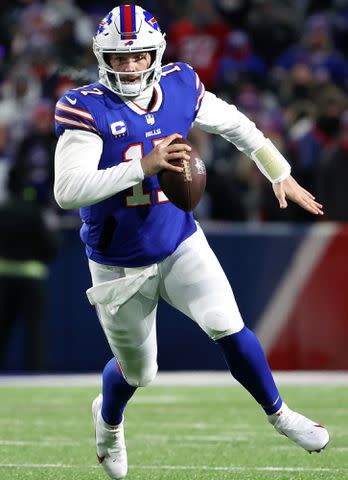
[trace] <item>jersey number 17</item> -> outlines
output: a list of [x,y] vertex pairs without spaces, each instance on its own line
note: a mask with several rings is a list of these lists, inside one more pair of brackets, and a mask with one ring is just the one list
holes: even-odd
[[[151,194],[144,191],[144,186],[142,181],[132,187],[132,194],[127,196],[126,197],[126,207],[133,207],[151,205],[153,204]],[[137,159],[144,158],[143,143],[131,144],[124,152],[123,155],[123,160],[128,162]],[[168,203],[169,200],[161,189],[157,189],[156,192],[156,204]],[[154,147],[158,145],[164,138],[159,138],[152,141]]]

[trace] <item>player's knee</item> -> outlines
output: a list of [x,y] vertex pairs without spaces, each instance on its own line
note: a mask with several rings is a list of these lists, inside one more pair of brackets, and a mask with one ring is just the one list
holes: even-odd
[[158,368],[157,364],[150,367],[152,368],[146,367],[148,368],[142,368],[136,371],[130,371],[125,374],[126,380],[129,385],[136,387],[144,387],[150,384],[154,379],[157,373]]
[[243,327],[244,323],[240,315],[233,315],[228,312],[222,311],[218,309],[209,311],[205,314],[203,323],[202,328],[206,332],[208,336],[214,340],[217,340],[226,336],[239,332]]

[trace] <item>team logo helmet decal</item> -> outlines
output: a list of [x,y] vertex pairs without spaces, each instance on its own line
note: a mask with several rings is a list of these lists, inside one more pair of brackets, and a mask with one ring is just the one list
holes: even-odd
[[97,34],[100,34],[104,32],[107,26],[111,24],[112,20],[112,16],[113,16],[112,12],[108,12],[110,13],[100,21],[99,26],[97,32]]
[[150,12],[144,11],[144,16],[145,22],[149,24],[151,26],[156,30],[160,32],[161,32],[159,25],[156,19]]

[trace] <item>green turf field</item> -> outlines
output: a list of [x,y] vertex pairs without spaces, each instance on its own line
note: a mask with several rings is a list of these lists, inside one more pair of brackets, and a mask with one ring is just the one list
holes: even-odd
[[[293,408],[327,425],[332,436],[330,444],[324,452],[310,455],[274,431],[252,399],[239,387],[220,387],[151,387],[139,390],[128,406],[126,418],[126,433],[129,461],[129,480],[220,480],[224,479],[243,480],[283,480],[287,479],[306,480],[348,480],[348,387],[282,387],[281,392]],[[90,407],[91,401],[98,392],[96,387],[27,387],[19,388],[1,387],[0,392],[0,480],[30,479],[47,480],[98,480],[107,478],[96,462]]]

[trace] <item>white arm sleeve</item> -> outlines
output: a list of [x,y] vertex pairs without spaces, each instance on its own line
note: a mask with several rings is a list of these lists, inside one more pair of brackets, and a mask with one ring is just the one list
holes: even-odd
[[94,204],[114,195],[119,192],[135,185],[144,179],[144,175],[139,158],[128,162],[123,162],[113,167],[102,170],[97,170],[103,147],[103,141],[98,135],[80,130],[66,130],[58,140],[55,155],[55,171],[54,192],[55,198],[60,207],[64,209],[77,208]]
[[[206,92],[195,120],[194,125],[209,133],[219,134],[224,138],[235,145],[241,151],[254,160],[262,172],[268,179],[274,183],[282,180],[290,174],[290,166],[280,153],[269,140],[265,138],[262,132],[256,127],[254,123],[250,120],[234,106],[217,97],[212,92]],[[261,148],[263,153],[268,152],[270,144],[273,148],[268,159],[267,168],[260,168],[261,164],[256,160],[258,157],[258,152]],[[275,177],[267,170],[272,168],[272,172],[277,172],[278,176]]]
[[217,97],[212,92],[206,92],[195,120],[194,125],[209,133],[220,134],[222,137],[231,142],[241,151],[250,156],[253,151],[263,146],[266,140],[262,132],[256,128],[255,124],[243,114],[234,106]]

